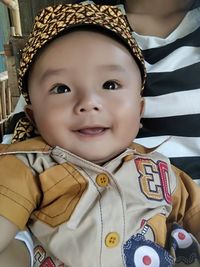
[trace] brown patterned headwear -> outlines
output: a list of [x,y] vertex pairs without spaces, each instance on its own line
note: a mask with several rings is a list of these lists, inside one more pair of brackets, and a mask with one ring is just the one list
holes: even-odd
[[[117,6],[99,5],[88,3],[81,3],[79,4],[62,4],[48,7],[42,10],[35,19],[33,29],[25,46],[22,52],[22,56],[20,64],[19,75],[19,88],[27,103],[30,103],[29,95],[26,80],[27,72],[29,69],[39,51],[52,40],[62,34],[65,34],[72,29],[76,27],[91,26],[96,26],[96,30],[101,29],[105,30],[113,36],[122,41],[131,52],[141,70],[143,83],[141,90],[144,88],[146,74],[143,57],[139,48],[135,40],[132,35],[132,30],[128,22],[127,18]],[[31,137],[34,130],[32,126],[28,122],[26,118],[24,120],[19,122],[15,130],[13,142],[26,139],[27,137]],[[23,127],[25,131],[22,131]]]
[[145,80],[145,74],[143,58],[140,50],[135,40],[132,35],[132,30],[130,27],[126,17],[117,6],[100,5],[83,3],[81,4],[68,4],[51,6],[43,9],[35,19],[34,27],[23,50],[19,73],[19,88],[28,103],[30,103],[28,93],[28,89],[25,82],[25,75],[38,51],[46,45],[50,41],[63,32],[63,35],[68,30],[78,26],[79,27],[86,25],[98,26],[109,31],[124,42],[132,52],[142,71],[143,81]]

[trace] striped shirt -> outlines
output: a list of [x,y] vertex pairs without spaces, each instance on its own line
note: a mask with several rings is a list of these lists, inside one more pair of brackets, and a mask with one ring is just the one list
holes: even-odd
[[145,100],[145,108],[142,120],[143,127],[140,132],[138,137],[137,142],[148,147],[152,147],[160,145],[157,150],[170,158],[171,163],[188,173],[194,179],[200,179],[200,8],[198,6],[188,12],[180,24],[168,37],[163,38],[152,36],[143,36],[133,33],[141,48],[145,58],[148,75],[146,88],[144,92]]

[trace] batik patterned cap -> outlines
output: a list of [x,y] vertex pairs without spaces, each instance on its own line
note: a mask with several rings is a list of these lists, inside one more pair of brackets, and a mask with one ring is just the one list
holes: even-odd
[[22,56],[20,64],[19,75],[19,89],[25,98],[27,103],[30,103],[27,86],[25,82],[25,75],[30,66],[33,59],[40,49],[46,45],[50,41],[63,32],[74,27],[85,25],[95,25],[101,27],[110,31],[122,39],[130,49],[132,53],[139,65],[142,75],[143,81],[143,85],[141,89],[143,89],[146,75],[143,58],[140,50],[135,40],[132,35],[132,30],[128,22],[126,17],[117,6],[99,5],[88,3],[84,3],[80,4],[69,4],[50,6],[42,10],[35,19],[34,27],[22,52]]

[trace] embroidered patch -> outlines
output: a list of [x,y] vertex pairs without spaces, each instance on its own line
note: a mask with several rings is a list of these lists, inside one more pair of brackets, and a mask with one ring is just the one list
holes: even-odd
[[145,158],[136,158],[135,161],[136,167],[139,174],[139,182],[141,190],[141,191],[145,196],[146,198],[157,201],[161,201],[165,199],[167,203],[171,204],[171,196],[169,184],[169,180],[168,167],[167,163],[163,161],[158,160],[160,161],[155,162],[151,159]]
[[59,261],[59,260],[54,258],[54,260],[52,257],[48,256],[46,251],[45,250],[41,245],[37,245],[34,249],[34,267],[64,267],[64,264]]
[[184,263],[187,265],[194,263],[195,261],[199,262],[199,267],[200,265],[200,256],[197,243],[188,232],[183,229],[183,228],[176,224],[173,225],[173,231],[172,229],[170,241],[171,241],[171,246],[174,250],[174,252],[176,256],[176,263]]
[[126,267],[172,267],[174,263],[174,261],[172,257],[165,249],[149,240],[146,240],[143,235],[139,234],[136,235],[131,237],[126,243],[123,248],[124,248],[124,254],[126,265]]

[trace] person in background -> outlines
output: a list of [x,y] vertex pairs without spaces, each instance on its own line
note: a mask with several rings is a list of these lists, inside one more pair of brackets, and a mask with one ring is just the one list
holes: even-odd
[[147,70],[147,78],[146,89],[144,93],[145,101],[145,107],[142,121],[143,127],[140,131],[138,137],[137,142],[147,147],[158,147],[157,150],[170,158],[172,164],[189,174],[195,181],[200,182],[200,129],[199,125],[200,117],[200,38],[200,0],[171,0],[167,1],[161,0],[125,0],[125,7],[129,22],[133,29],[133,35],[137,41],[143,53]]

